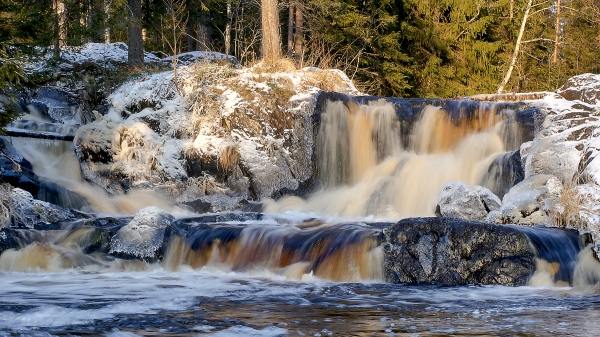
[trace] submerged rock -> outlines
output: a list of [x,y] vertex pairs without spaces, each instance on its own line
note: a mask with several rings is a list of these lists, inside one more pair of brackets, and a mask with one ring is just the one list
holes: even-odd
[[138,258],[147,261],[154,261],[161,258],[165,249],[167,236],[167,231],[175,220],[173,216],[162,210],[154,206],[150,206],[138,211],[132,220],[125,226],[119,229],[115,236],[111,238],[110,247],[110,253],[125,258]]
[[534,229],[445,218],[413,218],[403,220],[384,230],[380,236],[384,251],[384,277],[387,282],[395,283],[455,285],[474,284],[496,284],[514,286],[525,285],[536,269],[536,258],[558,263],[566,270],[556,273],[555,278],[570,280],[580,246],[576,232],[567,232],[557,229]]
[[494,211],[500,209],[501,205],[500,199],[489,190],[480,186],[471,187],[465,183],[460,181],[450,181],[443,186],[438,196],[438,204],[436,212],[440,216],[473,220],[484,220],[490,211]]

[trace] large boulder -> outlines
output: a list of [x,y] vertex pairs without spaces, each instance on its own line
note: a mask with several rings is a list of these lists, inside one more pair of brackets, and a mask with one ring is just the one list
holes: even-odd
[[438,204],[436,210],[439,216],[465,219],[472,220],[484,220],[490,211],[495,211],[501,208],[501,202],[499,198],[486,188],[479,186],[472,187],[461,181],[448,181],[442,188],[438,196]]
[[312,118],[314,102],[320,91],[317,87],[332,82],[341,82],[340,91],[352,93],[356,91],[347,77],[336,71],[290,70],[285,72],[267,73],[259,66],[241,71],[229,66],[206,63],[195,63],[179,68],[176,86],[171,72],[143,75],[116,89],[106,100],[105,113],[94,122],[81,127],[75,136],[74,143],[85,179],[99,185],[112,194],[120,194],[134,188],[159,189],[180,203],[193,201],[214,194],[219,194],[241,199],[277,198],[285,194],[298,194],[314,180],[314,146],[315,132]]
[[473,284],[497,284],[513,286],[525,285],[536,270],[536,259],[542,259],[552,263],[557,262],[562,270],[558,270],[554,276],[558,279],[569,283],[580,246],[579,237],[576,232],[550,229],[533,229],[526,227],[498,225],[447,218],[412,218],[403,220],[384,230],[380,236],[384,252],[384,277],[387,282],[395,283],[456,285]]
[[496,223],[515,224],[547,224],[551,222],[551,211],[557,204],[561,197],[563,185],[559,179],[551,175],[535,175],[524,180],[520,183],[514,186],[503,198],[501,209],[489,213],[486,220]]
[[587,73],[575,76],[569,79],[562,87],[557,90],[557,93],[568,100],[578,100],[590,104],[600,104],[600,75]]
[[9,191],[9,197],[11,209],[11,221],[13,227],[44,229],[48,229],[50,225],[55,225],[61,222],[72,219],[76,216],[69,210],[50,203],[34,199],[32,195],[28,192],[19,188],[14,188]]
[[132,220],[125,226],[119,229],[115,236],[112,237],[110,244],[111,249],[109,253],[125,258],[134,259],[141,259],[147,261],[156,261],[162,257],[166,248],[168,237],[168,231],[175,220],[173,216],[162,210],[154,206],[150,206],[138,211]]

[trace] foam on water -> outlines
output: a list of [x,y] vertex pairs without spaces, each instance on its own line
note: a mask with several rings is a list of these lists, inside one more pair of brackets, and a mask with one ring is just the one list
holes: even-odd
[[[369,284],[342,284],[313,279],[309,282],[290,281],[281,276],[263,272],[235,273],[192,271],[166,272],[158,269],[144,272],[92,273],[80,271],[56,273],[4,273],[0,279],[2,294],[0,298],[0,330],[16,332],[43,331],[62,331],[66,326],[73,331],[83,331],[92,327],[98,332],[110,325],[107,335],[112,336],[139,334],[145,327],[145,323],[127,323],[127,329],[109,322],[118,322],[122,317],[141,317],[150,323],[154,316],[164,328],[170,324],[160,322],[172,315],[194,316],[200,308],[208,314],[209,321],[187,319],[184,324],[189,331],[217,336],[277,336],[286,334],[297,319],[303,322],[303,331],[312,326],[313,334],[328,329],[339,335],[352,332],[354,327],[337,323],[336,312],[354,315],[364,311],[365,317],[356,319],[374,320],[370,324],[380,331],[391,329],[402,322],[394,312],[419,314],[429,312],[431,319],[440,314],[463,317],[476,321],[487,317],[486,324],[492,324],[489,318],[528,316],[533,309],[548,313],[566,310],[570,300],[578,302],[579,298],[567,288],[548,288],[485,286],[455,287],[406,287],[401,285]],[[295,308],[296,314],[277,317],[279,311],[287,312],[287,308]],[[236,311],[231,305],[241,306],[245,312]],[[374,313],[385,308],[383,316]],[[446,324],[440,324],[439,329],[448,328]],[[266,322],[259,317],[272,317]],[[297,311],[305,312],[306,318]],[[258,311],[251,310],[255,305]]]

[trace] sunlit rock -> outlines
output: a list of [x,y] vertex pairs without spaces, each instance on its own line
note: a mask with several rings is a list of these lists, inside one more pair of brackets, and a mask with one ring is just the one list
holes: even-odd
[[501,208],[498,210],[489,214],[487,220],[495,223],[518,224],[547,224],[551,223],[550,212],[559,200],[562,192],[563,186],[559,179],[551,175],[535,175],[524,180],[520,183],[516,185],[504,196]]
[[137,258],[149,261],[153,261],[163,256],[166,243],[166,232],[174,220],[173,216],[154,206],[150,206],[139,211],[127,225],[119,229],[115,236],[111,240],[110,246],[111,248],[110,253],[127,258]]
[[557,93],[569,100],[578,100],[590,104],[600,104],[600,75],[588,73],[575,76],[569,79],[562,87],[557,90]]
[[440,216],[466,219],[471,220],[484,220],[490,211],[500,210],[501,202],[499,198],[486,188],[479,186],[472,187],[461,181],[450,181],[443,186],[438,196],[438,203],[437,210]]

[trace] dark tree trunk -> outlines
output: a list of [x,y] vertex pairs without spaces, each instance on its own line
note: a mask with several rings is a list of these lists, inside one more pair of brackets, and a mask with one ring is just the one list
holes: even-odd
[[294,35],[295,5],[295,1],[291,0],[289,4],[288,26],[287,47],[287,55],[290,59],[293,55],[294,49]]
[[294,43],[294,53],[299,65],[301,65],[303,56],[303,19],[304,21],[303,14],[303,7],[302,0],[297,0],[295,8],[295,20]]
[[196,20],[192,18],[190,19],[189,19],[187,24],[186,27],[186,34],[187,50],[188,52],[196,50],[196,42],[194,39],[194,28],[196,24]]
[[128,0],[129,21],[128,34],[128,61],[130,69],[144,68],[143,44],[142,23],[142,15],[141,0]]

